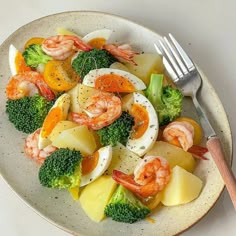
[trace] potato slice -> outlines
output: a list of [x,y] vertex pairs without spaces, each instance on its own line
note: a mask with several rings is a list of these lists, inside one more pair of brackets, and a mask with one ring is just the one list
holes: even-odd
[[79,125],[71,121],[65,120],[63,121],[61,121],[57,123],[57,124],[52,131],[49,136],[49,139],[53,142],[57,136],[63,132],[64,130],[76,127],[77,126]]
[[74,149],[79,151],[85,156],[93,154],[93,153],[96,149],[96,142],[93,134],[85,125],[81,125],[70,129],[65,130],[58,135],[54,140],[52,143],[53,146],[60,148],[65,148]]
[[105,207],[108,203],[111,197],[117,186],[117,183],[113,180],[111,176],[101,176],[96,180],[85,187],[82,191],[79,200],[82,208],[92,221],[98,222],[104,219],[105,218],[104,211]]
[[70,111],[73,112],[81,113],[82,112],[82,108],[80,107],[79,100],[79,88],[81,84],[79,82],[77,85],[67,92],[70,96],[71,103],[70,104]]
[[115,62],[111,64],[110,67],[112,69],[117,69],[129,72],[128,68],[122,63],[120,62]]
[[79,37],[78,34],[77,34],[74,32],[70,30],[63,27],[59,27],[56,29],[56,33],[59,35],[74,35]]
[[161,56],[157,54],[149,54],[146,53],[142,54],[136,55],[134,56],[134,60],[137,64],[138,65],[134,65],[130,63],[124,63],[130,72],[138,77],[147,85],[149,84],[150,79],[150,75],[153,73],[161,73],[161,75],[164,71],[164,65],[163,65]]
[[171,178],[170,181],[162,193],[162,198],[161,202],[166,206],[173,206],[188,203],[192,201],[198,197],[201,191],[203,184],[202,180],[198,177],[182,168],[178,166],[175,166],[172,170]]
[[190,172],[193,172],[195,168],[196,163],[194,158],[193,158],[191,154],[178,147],[162,141],[159,141],[155,143],[151,150],[147,152],[146,156],[149,155],[154,155],[161,156],[168,160],[169,163],[171,168],[175,167],[177,165],[181,167]]
[[112,155],[112,160],[110,165],[106,173],[107,174],[111,175],[113,171],[113,169],[119,170],[127,174],[129,174],[133,173],[135,167],[140,160],[141,160],[139,156],[129,150],[123,145],[119,143],[114,147],[113,146]]
[[89,87],[83,84],[80,84],[79,89],[79,94],[78,98],[79,100],[79,104],[81,108],[82,109],[83,109],[89,97],[93,96],[94,95],[100,91],[94,88],[90,87]]

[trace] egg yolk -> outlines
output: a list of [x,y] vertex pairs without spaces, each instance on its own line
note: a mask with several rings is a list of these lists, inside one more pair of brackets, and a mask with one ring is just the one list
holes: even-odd
[[149,118],[147,110],[142,105],[138,104],[134,103],[136,104],[133,104],[130,110],[130,116],[131,114],[134,118],[135,124],[133,128],[131,138],[136,139],[140,138],[144,134],[148,127],[149,123]]
[[48,136],[52,131],[53,129],[59,121],[63,120],[63,112],[61,108],[59,107],[54,107],[56,108],[52,108],[46,117],[42,126],[42,130],[41,135],[43,138],[48,137]]
[[95,38],[91,40],[87,43],[91,46],[91,47],[99,49],[103,49],[102,48],[105,44],[106,43],[106,39],[102,38]]
[[83,158],[82,163],[82,175],[84,175],[88,174],[93,171],[96,167],[99,159],[99,155],[98,151],[93,154],[89,156]]
[[21,72],[30,71],[31,71],[31,68],[27,66],[21,53],[19,52],[17,52],[15,59],[15,64],[17,73]]
[[116,74],[110,73],[111,74],[106,74],[99,77],[95,80],[95,88],[101,90],[109,92],[126,92],[128,93],[136,91],[136,90],[133,84],[124,77],[121,76]]

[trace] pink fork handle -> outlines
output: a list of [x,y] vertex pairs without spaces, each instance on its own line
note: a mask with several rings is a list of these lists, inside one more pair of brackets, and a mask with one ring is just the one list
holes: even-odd
[[227,189],[235,209],[236,211],[236,180],[231,169],[226,161],[224,157],[224,154],[221,145],[220,139],[217,137],[212,137],[207,141],[206,145],[213,158],[218,169],[222,177]]

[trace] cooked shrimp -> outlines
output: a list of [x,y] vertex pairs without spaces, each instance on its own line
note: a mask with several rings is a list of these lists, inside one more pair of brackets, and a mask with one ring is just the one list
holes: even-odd
[[130,46],[127,44],[120,45],[112,44],[107,44],[103,46],[103,49],[107,50],[109,52],[115,57],[118,59],[123,59],[127,61],[133,63],[131,64],[137,65],[135,61],[133,59],[134,55],[138,54],[140,53],[132,51]]
[[55,98],[55,95],[45,82],[43,77],[40,73],[32,71],[26,71],[28,72],[23,72],[16,75],[11,78],[6,87],[6,94],[7,98],[14,100],[19,99],[25,96],[32,96],[37,93],[39,93],[43,96],[48,100],[51,100]]
[[53,36],[45,39],[42,44],[42,48],[44,52],[48,55],[53,57],[56,60],[63,60],[67,58],[71,55],[72,55],[74,51],[82,50],[84,51],[88,51],[92,49],[89,45],[82,41],[79,37],[72,35],[56,35],[58,36]]
[[161,157],[155,156],[147,156],[142,159],[136,167],[134,171],[134,176],[128,175],[117,170],[113,170],[113,179],[123,186],[137,194],[142,197],[146,197],[153,196],[164,189],[164,188],[168,183],[170,179],[170,174],[171,172],[169,164],[167,160]]
[[183,149],[183,150],[187,151],[193,144],[194,130],[193,126],[190,123],[186,122],[172,122],[164,129],[163,134],[163,139],[168,142],[170,142],[174,140],[175,139],[177,139]]
[[73,121],[77,123],[82,125],[82,124],[86,125],[90,128],[97,130],[102,128],[114,122],[120,116],[122,111],[121,106],[121,101],[118,97],[108,93],[102,92],[100,92],[91,97],[90,98],[84,110],[87,114],[81,113],[74,113],[74,111],[71,115]]
[[46,158],[48,156],[58,149],[57,148],[51,145],[49,145],[46,147],[42,149],[39,149],[38,147],[38,143],[39,139],[40,129],[37,129],[35,132],[29,135],[28,136],[25,141],[24,147],[24,151],[27,156],[38,163],[38,164],[42,164]]

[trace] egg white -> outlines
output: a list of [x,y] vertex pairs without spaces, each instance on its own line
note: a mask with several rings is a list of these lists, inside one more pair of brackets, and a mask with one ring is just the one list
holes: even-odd
[[87,43],[92,40],[98,38],[102,38],[106,40],[107,41],[110,37],[112,33],[112,30],[108,29],[98,29],[100,30],[96,30],[89,33],[82,38],[83,41]]
[[110,164],[112,159],[112,149],[111,145],[110,145],[103,147],[98,150],[99,155],[99,159],[97,165],[94,170],[89,173],[85,175],[82,175],[81,178],[80,187],[84,186],[92,182],[99,177],[106,171]]
[[[60,107],[61,111],[62,109],[63,115],[62,120],[66,120],[70,106],[70,95],[66,93],[64,93],[58,98],[50,110],[48,114],[49,114],[52,109],[56,107]],[[41,149],[42,149],[51,144],[51,142],[49,138],[47,137],[42,137],[42,128],[41,131],[39,135],[38,148]],[[47,117],[46,115],[46,117],[45,120]]]
[[16,56],[19,52],[20,54],[19,50],[17,50],[15,46],[11,44],[9,47],[9,65],[12,76],[16,75],[17,74],[17,70],[15,62]]
[[143,95],[139,93],[135,92],[133,94],[133,100],[134,104],[138,104],[142,106],[146,109],[149,118],[149,122],[148,127],[144,133],[140,138],[135,139],[129,138],[127,142],[126,147],[131,151],[135,153],[140,156],[143,156],[146,152],[150,150],[156,141],[158,135],[159,127],[158,118],[155,110],[153,106],[149,100]]
[[85,76],[83,80],[83,84],[90,87],[95,87],[95,80],[101,76],[108,74],[115,74],[121,76],[125,78],[133,85],[137,92],[139,90],[143,90],[147,87],[146,86],[143,81],[136,76],[126,71],[118,69],[104,68],[100,68],[102,69],[96,69],[92,70]]

